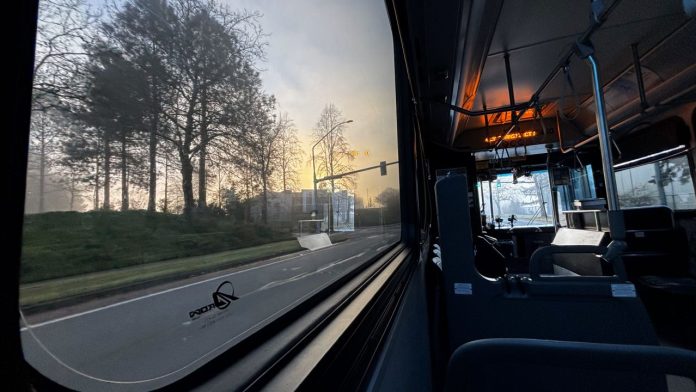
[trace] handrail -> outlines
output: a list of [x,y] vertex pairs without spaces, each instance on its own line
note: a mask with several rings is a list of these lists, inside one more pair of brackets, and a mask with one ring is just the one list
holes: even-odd
[[563,141],[560,127],[560,123],[558,113],[556,110],[556,130],[559,143],[559,149],[563,154],[574,151],[583,146],[595,140],[600,136],[598,134],[593,135],[567,149],[565,149],[563,145]]
[[[512,111],[518,119],[523,116],[527,110],[538,105],[540,95],[545,89],[555,78],[558,74],[569,62],[572,57],[577,51],[577,45],[572,45],[561,58],[547,77],[538,88],[531,97],[530,100],[522,104],[514,104],[514,100],[511,105],[496,108],[472,111],[448,103],[431,100],[426,101],[447,106],[452,110],[470,116],[479,116],[496,113]],[[579,42],[587,42],[589,39],[606,21],[608,17],[615,9],[622,0],[614,0],[602,13],[596,14],[594,8],[595,4],[601,4],[600,0],[593,0],[593,21],[576,41]],[[513,131],[517,125],[514,121],[513,124],[498,141],[493,148],[498,148],[508,134]],[[522,110],[519,114],[515,113],[518,110]]]

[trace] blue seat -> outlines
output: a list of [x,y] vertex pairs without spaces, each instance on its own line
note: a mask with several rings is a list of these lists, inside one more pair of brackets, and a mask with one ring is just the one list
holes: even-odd
[[[531,268],[529,277],[510,275],[493,279],[483,276],[475,267],[469,203],[469,191],[465,174],[454,174],[439,179],[436,183],[436,203],[440,238],[443,286],[449,346],[449,354],[461,345],[470,341],[489,338],[527,338],[604,343],[635,344],[659,344],[654,330],[640,299],[630,289],[634,287],[626,282],[623,273],[610,276],[545,276],[537,269]],[[562,247],[551,247],[551,250],[537,250],[542,257],[547,252],[553,252]],[[603,250],[592,246],[590,251]],[[588,248],[576,249],[587,253]]]
[[467,343],[459,347],[450,358],[445,386],[445,391],[508,391],[619,392],[623,391],[638,392],[658,392],[677,389],[686,392],[690,389],[668,388],[675,381],[685,385],[684,380],[669,378],[676,376],[688,378],[686,384],[696,382],[696,352],[682,349],[655,346],[608,344],[529,339],[485,339]]

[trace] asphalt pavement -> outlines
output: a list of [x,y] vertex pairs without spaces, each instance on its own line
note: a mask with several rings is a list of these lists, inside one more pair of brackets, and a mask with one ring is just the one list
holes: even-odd
[[275,258],[240,269],[223,271],[152,289],[138,296],[122,296],[116,302],[105,299],[60,313],[52,313],[53,318],[37,315],[26,321],[21,334],[25,358],[40,372],[68,387],[80,390],[150,390],[164,385],[189,373],[247,336],[258,327],[307,298],[345,273],[357,267],[399,239],[398,227],[363,229],[348,236],[347,240],[316,251],[304,251]]

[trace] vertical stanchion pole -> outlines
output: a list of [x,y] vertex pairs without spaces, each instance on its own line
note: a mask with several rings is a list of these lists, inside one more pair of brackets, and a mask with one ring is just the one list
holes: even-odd
[[613,161],[609,128],[607,121],[603,91],[600,79],[599,66],[595,57],[593,47],[588,43],[579,43],[577,47],[580,57],[586,59],[590,65],[592,73],[592,81],[593,95],[595,103],[595,113],[602,164],[608,211],[609,227],[612,240],[617,241],[625,241],[625,230],[623,217],[619,204],[615,175],[613,168]]

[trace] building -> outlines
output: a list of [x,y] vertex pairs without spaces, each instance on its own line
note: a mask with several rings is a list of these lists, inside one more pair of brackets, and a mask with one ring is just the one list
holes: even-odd
[[[274,227],[294,231],[298,230],[298,221],[303,220],[311,220],[322,219],[321,231],[327,230],[329,226],[328,218],[329,214],[329,191],[323,189],[317,190],[317,213],[313,215],[314,207],[314,189],[304,189],[298,192],[287,191],[277,192],[268,192],[267,224]],[[347,190],[336,190],[333,195],[333,215],[334,231],[350,231],[354,230],[355,199],[353,193]],[[250,217],[253,223],[262,223],[262,197],[258,196],[253,199],[250,209]]]

